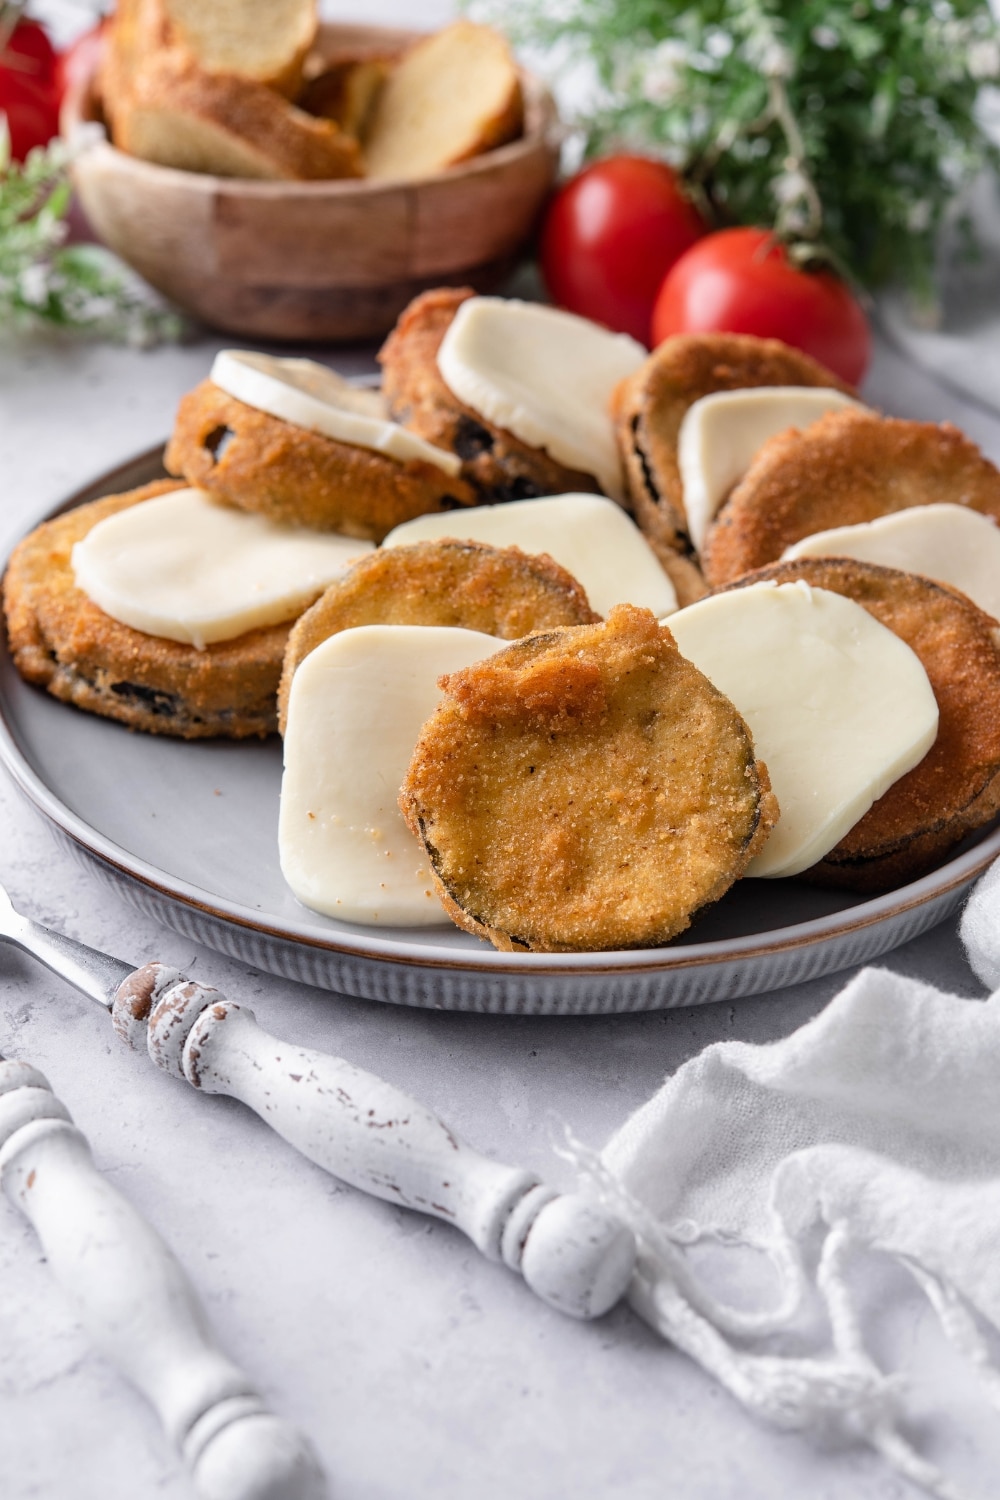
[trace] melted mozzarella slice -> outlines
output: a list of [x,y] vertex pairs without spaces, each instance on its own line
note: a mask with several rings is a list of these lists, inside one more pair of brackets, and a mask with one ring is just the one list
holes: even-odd
[[200,648],[296,617],[373,544],[353,538],[280,526],[260,516],[216,504],[202,491],[184,488],[141,503],[100,521],[73,549],[72,562],[76,584],[104,613],[136,630]]
[[284,744],[284,763],[279,822],[279,853],[283,875],[300,901],[323,914],[358,923],[415,926],[441,923],[445,918],[434,890],[427,856],[400,813],[396,800],[422,726],[442,699],[437,678],[492,654],[508,644],[482,633],[454,628],[375,625],[346,630],[331,637],[306,656],[293,676]]
[[614,334],[586,319],[540,304],[478,296],[462,303],[440,346],[437,365],[446,384],[460,401],[533,447],[542,448],[564,466],[595,476],[605,493],[621,500],[624,492],[623,474],[608,404],[614,386],[643,362],[647,351],[628,335]]
[[670,614],[678,607],[674,588],[638,527],[614,501],[590,494],[568,494],[417,517],[393,529],[381,545],[398,546],[444,537],[485,542],[499,547],[516,546],[526,553],[548,553],[583,585],[592,608],[605,616],[615,604],[630,603],[648,608],[658,615]]
[[991,518],[964,506],[943,503],[905,509],[862,524],[824,530],[791,545],[782,555],[783,560],[802,557],[843,556],[912,572],[955,587],[995,619],[1000,619],[1000,528]]
[[746,874],[756,876],[795,875],[824,857],[892,783],[920,761],[937,738],[938,708],[923,665],[912,649],[853,601],[800,582],[786,584],[761,583],[708,597],[675,614],[666,622],[682,652],[731,700],[750,727],[756,750],[767,766],[780,810],[779,822]]
[[214,358],[209,380],[239,401],[275,417],[350,445],[370,449],[402,462],[420,460],[433,464],[451,476],[457,474],[462,466],[457,456],[433,445],[388,418],[380,395],[372,391],[360,390],[324,366],[306,359],[288,359],[255,352],[223,350]]
[[762,387],[713,393],[693,403],[682,420],[678,440],[678,460],[689,535],[696,550],[702,550],[709,525],[731,489],[745,475],[758,451],[770,438],[790,428],[803,429],[830,412],[860,405],[834,389],[795,387]]

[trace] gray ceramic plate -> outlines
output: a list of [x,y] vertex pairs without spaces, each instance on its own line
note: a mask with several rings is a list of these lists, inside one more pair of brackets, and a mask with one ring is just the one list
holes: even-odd
[[[789,881],[742,881],[683,938],[663,949],[572,955],[503,955],[448,925],[420,930],[361,928],[322,917],[300,906],[284,884],[278,866],[276,832],[281,762],[280,743],[182,742],[130,733],[113,723],[73,710],[20,681],[5,650],[0,658],[0,757],[15,781],[52,825],[137,907],[182,933],[259,968],[320,987],[393,1003],[497,1013],[590,1014],[632,1011],[731,999],[778,988],[872,960],[953,914],[970,884],[1000,851],[1000,828],[992,831],[930,876],[885,896],[863,901]],[[163,474],[157,448],[72,495],[64,507],[144,483]]]

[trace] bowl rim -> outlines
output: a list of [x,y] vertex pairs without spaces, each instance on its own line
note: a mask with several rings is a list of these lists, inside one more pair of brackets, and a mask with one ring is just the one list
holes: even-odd
[[[60,112],[60,132],[70,143],[80,130],[98,125],[104,136],[85,145],[72,164],[75,172],[99,161],[111,164],[117,172],[139,176],[150,183],[158,180],[165,186],[207,195],[232,194],[264,200],[288,197],[289,193],[301,194],[306,198],[331,196],[363,198],[431,190],[487,174],[542,150],[559,152],[561,124],[552,94],[541,80],[519,64],[518,69],[525,95],[525,129],[518,138],[427,177],[408,179],[347,178],[259,180],[195,172],[150,162],[121,150],[112,144],[102,120],[95,118],[94,84],[101,57],[96,56],[68,90]],[[335,38],[338,33],[399,39],[434,34],[430,31],[404,30],[400,28],[324,23],[320,31]]]

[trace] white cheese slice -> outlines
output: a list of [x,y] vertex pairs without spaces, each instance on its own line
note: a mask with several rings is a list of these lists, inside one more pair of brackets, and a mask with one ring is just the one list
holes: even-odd
[[624,493],[623,473],[608,402],[615,384],[638,368],[647,356],[645,348],[627,335],[615,334],[588,320],[548,306],[511,299],[476,297],[462,303],[437,352],[439,373],[455,396],[490,422],[509,431],[525,443],[543,449],[564,466],[595,476],[604,492],[620,500]]
[[605,616],[615,604],[628,603],[648,608],[659,616],[677,609],[675,589],[637,526],[615,501],[589,494],[567,494],[421,516],[401,524],[387,535],[382,546],[400,546],[443,537],[480,541],[499,547],[516,546],[526,553],[547,553],[571,573],[585,589],[592,609]]
[[908,508],[876,519],[871,522],[819,531],[784,550],[782,560],[803,557],[843,556],[916,573],[957,588],[993,618],[1000,619],[1000,528],[992,518],[965,506],[943,503]]
[[676,613],[666,622],[680,649],[734,704],[750,727],[756,750],[767,766],[781,813],[776,827],[745,873],[752,876],[786,876],[806,870],[829,852],[891,784],[920,761],[937,738],[938,708],[923,665],[912,649],[853,601],[802,582],[780,585],[764,582],[708,597]]
[[462,465],[457,455],[431,444],[388,418],[380,394],[358,389],[326,367],[308,359],[281,358],[258,352],[223,350],[215,357],[209,379],[237,400],[284,421],[350,445],[370,449],[402,462],[417,460],[431,463],[449,475],[457,475]]
[[696,550],[702,550],[709,525],[731,489],[745,475],[758,451],[770,438],[790,428],[803,429],[830,412],[860,405],[834,389],[791,387],[752,388],[713,393],[693,403],[682,420],[678,438],[678,458],[689,537]]
[[438,924],[446,919],[434,891],[427,856],[400,813],[396,800],[422,725],[442,700],[437,678],[490,655],[508,644],[482,633],[454,628],[375,625],[346,630],[331,637],[306,656],[293,676],[284,743],[284,763],[279,822],[279,850],[282,873],[298,899],[315,911],[356,923],[415,926]]
[[131,507],[101,521],[73,548],[72,565],[77,586],[105,613],[136,630],[200,648],[296,617],[374,544],[349,537],[280,526],[263,517],[220,505],[202,491],[184,488]]

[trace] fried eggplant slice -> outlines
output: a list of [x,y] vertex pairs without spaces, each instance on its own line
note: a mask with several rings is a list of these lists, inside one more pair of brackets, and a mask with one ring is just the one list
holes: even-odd
[[676,550],[661,540],[645,532],[646,539],[672,584],[676,594],[678,608],[683,608],[703,597],[710,591],[695,558]]
[[22,676],[61,700],[138,730],[184,738],[265,736],[276,729],[276,695],[290,623],[255,630],[202,649],[148,635],[110,618],[76,586],[71,561],[72,549],[97,523],[120,511],[183,486],[171,481],[161,481],[85,504],[43,524],[25,538],[13,552],[4,580],[4,604],[12,658]]
[[418,515],[454,509],[475,502],[474,491],[458,476],[450,476],[434,464],[415,459],[404,462],[369,449],[344,443],[273,416],[231,396],[208,379],[182,398],[165,460],[168,471],[207,491],[221,502],[263,515],[280,524],[340,532],[349,536],[379,541],[395,526]]
[[939,863],[956,843],[991,820],[1000,809],[1000,632],[995,621],[959,592],[920,576],[851,559],[821,558],[791,561],[745,575],[729,587],[737,588],[768,579],[781,583],[800,581],[850,597],[909,645],[922,662],[939,706],[938,739],[921,762],[894,783],[825,858],[801,877],[817,883],[866,893],[884,891],[918,878]]
[[767,386],[799,386],[832,388],[852,396],[855,391],[816,361],[777,340],[722,333],[680,334],[661,343],[636,373],[626,378],[615,390],[612,409],[626,473],[630,500],[636,519],[648,537],[675,551],[690,551],[677,450],[681,424],[688,408],[704,396],[719,392]]
[[381,624],[461,627],[510,640],[553,627],[597,622],[601,617],[591,609],[581,584],[547,554],[527,555],[516,547],[498,548],[483,543],[448,539],[380,550],[368,555],[337,580],[297,622],[288,641],[279,694],[279,726],[283,734],[292,677],[301,660],[332,634],[357,626]]
[[560,493],[599,492],[600,488],[594,476],[567,468],[542,449],[527,445],[509,431],[488,422],[479,413],[459,402],[439,374],[436,355],[460,304],[476,294],[469,288],[440,288],[422,293],[404,311],[378,356],[382,366],[383,390],[393,419],[435,445],[456,454],[462,461],[461,477],[475,490],[479,503],[490,504]]
[[713,588],[779,560],[786,547],[821,530],[872,521],[878,517],[912,507],[944,502],[964,505],[1000,521],[1000,473],[955,426],[888,418],[862,411],[846,411],[824,417],[804,431],[789,431],[766,443],[742,481],[734,488],[709,528],[701,561],[706,580]]
[[730,702],[680,654],[669,632],[647,611],[623,604],[602,624],[566,628],[529,637],[476,665],[441,679],[446,698],[423,729],[400,794],[401,811],[427,850],[443,905],[458,925],[507,951],[597,951],[664,944],[688,927],[694,914],[723,895],[764,842],[778,814],[764,763],[756,759],[748,728]]

